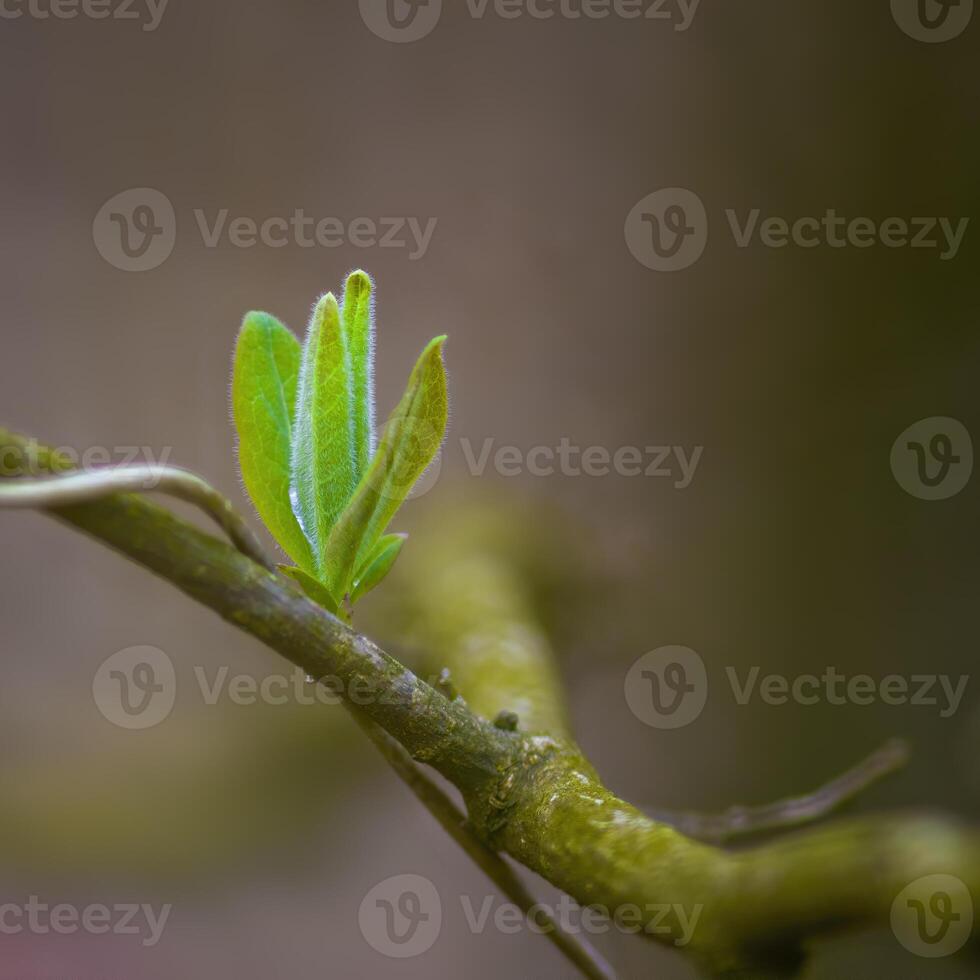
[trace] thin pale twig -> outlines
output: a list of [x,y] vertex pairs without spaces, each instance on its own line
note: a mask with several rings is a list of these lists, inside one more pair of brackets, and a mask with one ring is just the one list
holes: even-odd
[[899,739],[891,739],[864,760],[811,793],[758,806],[735,805],[719,814],[704,814],[693,812],[652,811],[651,816],[673,826],[686,835],[710,843],[719,844],[739,836],[792,827],[816,821],[855,797],[874,783],[902,767],[908,759],[907,745]]
[[193,504],[209,515],[225,532],[236,547],[255,562],[270,570],[275,567],[250,529],[228,500],[198,475],[177,467],[147,465],[133,465],[65,474],[35,479],[16,479],[0,483],[0,508],[29,508],[46,509],[90,502],[111,494],[158,491]]

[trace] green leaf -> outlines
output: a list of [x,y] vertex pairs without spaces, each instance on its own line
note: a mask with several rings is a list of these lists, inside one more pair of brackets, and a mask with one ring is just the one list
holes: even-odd
[[408,536],[404,534],[388,534],[380,538],[355,576],[355,581],[350,596],[350,600],[352,604],[379,584],[388,575]]
[[351,405],[355,462],[358,480],[364,476],[374,451],[373,349],[374,333],[371,278],[364,272],[357,270],[348,277],[345,286],[342,309],[342,325],[350,361]]
[[323,580],[334,595],[343,596],[349,593],[354,569],[361,566],[411,489],[438,452],[444,436],[447,419],[446,377],[441,354],[445,335],[431,341],[416,363],[401,401],[386,422],[378,448],[369,468],[327,540]]
[[350,367],[345,335],[341,328],[339,307],[333,293],[327,293],[315,307],[303,349],[292,443],[290,498],[294,513],[312,547],[318,577],[322,578],[324,547],[331,530],[357,484],[356,454],[354,449]]
[[233,415],[239,441],[239,465],[246,489],[263,522],[289,556],[302,567],[312,570],[313,560],[309,545],[293,513],[290,502],[291,429],[295,410],[301,353],[298,341],[289,330],[272,315],[251,311],[244,319],[237,341],[234,359],[232,394]]
[[325,587],[310,575],[298,567],[283,565],[278,565],[279,571],[299,584],[308,598],[322,606],[332,613],[337,615],[338,609],[338,604],[333,598]]

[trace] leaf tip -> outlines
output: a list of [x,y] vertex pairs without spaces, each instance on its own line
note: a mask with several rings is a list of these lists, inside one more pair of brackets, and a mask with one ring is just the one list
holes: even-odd
[[273,329],[274,324],[278,321],[268,313],[261,311],[253,310],[246,313],[241,324],[239,335],[249,332],[259,332],[266,333]]
[[359,298],[362,294],[370,294],[373,289],[373,282],[368,273],[360,269],[356,269],[349,274],[345,283],[345,298],[349,295]]
[[314,307],[314,317],[318,318],[330,311],[334,309],[339,309],[337,299],[333,293],[329,291],[318,299]]

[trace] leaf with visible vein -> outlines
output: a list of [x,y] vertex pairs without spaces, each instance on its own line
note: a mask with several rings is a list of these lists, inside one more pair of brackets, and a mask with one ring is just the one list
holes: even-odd
[[408,536],[404,534],[387,534],[380,538],[356,574],[350,598],[352,604],[379,584],[388,575]]
[[299,343],[292,333],[272,315],[251,311],[244,319],[237,341],[234,359],[232,394],[233,415],[239,441],[239,466],[246,489],[261,519],[286,553],[300,566],[312,570],[313,560],[309,545],[293,513],[290,502],[291,429],[294,416],[301,354]]
[[374,330],[372,304],[372,281],[365,272],[357,270],[348,277],[345,286],[342,308],[342,323],[350,363],[353,439],[357,480],[361,479],[368,468],[374,449],[373,360]]
[[446,376],[441,354],[445,335],[431,341],[417,361],[402,399],[387,421],[376,453],[369,468],[327,540],[322,579],[332,594],[343,597],[350,591],[354,569],[360,567],[415,483],[438,453],[445,431],[447,416]]
[[290,497],[294,513],[312,547],[318,577],[322,578],[324,545],[339,515],[350,498],[357,481],[353,436],[349,359],[337,301],[332,293],[327,293],[316,305],[303,348],[292,445]]

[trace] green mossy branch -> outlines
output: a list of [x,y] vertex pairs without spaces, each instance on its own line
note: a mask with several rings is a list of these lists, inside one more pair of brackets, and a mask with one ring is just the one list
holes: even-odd
[[[487,719],[509,712],[517,714],[525,754],[501,782],[494,796],[470,800],[470,815],[492,842],[585,904],[606,908],[672,906],[690,911],[703,906],[694,934],[685,946],[711,975],[793,976],[799,966],[806,939],[839,927],[887,923],[892,900],[910,881],[933,872],[958,875],[980,898],[980,834],[941,816],[905,816],[846,821],[797,834],[736,854],[690,838],[674,827],[648,817],[607,790],[569,734],[554,654],[532,615],[528,584],[517,568],[512,530],[502,527],[500,510],[477,506],[428,523],[418,536],[426,541],[403,571],[408,627],[429,671],[447,670],[463,699]],[[684,941],[684,926],[672,914],[657,924],[668,931],[655,937],[669,943]],[[548,544],[533,541],[531,551]]]
[[[336,676],[349,699],[362,702],[359,710],[401,744],[414,760],[430,764],[462,791],[473,827],[489,847],[505,851],[579,901],[613,911],[627,907],[639,909],[643,926],[667,927],[650,936],[672,946],[680,941],[710,975],[788,977],[801,961],[805,940],[839,928],[886,923],[892,900],[911,880],[933,873],[955,874],[980,899],[980,834],[942,816],[869,818],[829,825],[735,854],[689,839],[673,828],[650,819],[609,792],[567,734],[554,665],[547,643],[533,621],[522,585],[499,561],[482,562],[469,553],[440,582],[441,593],[419,611],[417,631],[433,643],[433,655],[449,667],[464,699],[451,700],[308,599],[287,580],[260,567],[238,551],[138,496],[122,495],[51,510],[52,514],[145,566],[314,676]],[[28,441],[0,430],[0,463],[23,451]],[[660,920],[663,906],[690,911],[701,908],[696,927],[688,937],[675,912]],[[495,726],[488,718],[521,705],[516,733]],[[468,677],[465,651],[480,648],[481,669]]]

